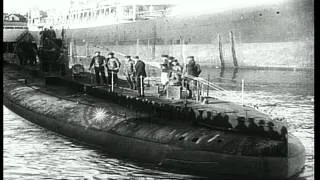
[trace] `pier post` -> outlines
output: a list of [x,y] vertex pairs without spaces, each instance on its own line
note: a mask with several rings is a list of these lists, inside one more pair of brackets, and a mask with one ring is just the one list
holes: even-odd
[[[148,56],[151,55],[149,54],[150,52],[150,39],[148,38],[147,42]],[[152,56],[152,51],[151,53]]]
[[219,56],[221,64],[221,68],[224,68],[225,66],[225,65],[223,54],[222,45],[220,34],[217,35],[218,39],[219,52]]
[[242,78],[242,98],[241,103],[242,101],[242,107],[244,104],[244,80]]
[[155,56],[156,52],[155,54],[156,48],[156,22],[154,21],[153,35],[153,39],[152,54],[152,59],[155,59],[156,55]]
[[232,31],[230,31],[230,36],[231,48],[233,60],[234,65],[237,69],[238,65],[238,62],[237,61],[235,49],[234,40],[234,36]]
[[137,38],[136,43],[136,55],[139,55],[139,38]]
[[173,54],[174,50],[174,40],[171,40],[170,50],[170,54]]
[[207,97],[209,97],[209,85],[210,79],[210,75],[208,73],[207,84]]
[[73,46],[72,45],[72,41],[70,41],[69,48],[69,56],[71,60],[73,56],[73,50],[72,52]]
[[185,57],[185,42],[183,38],[181,40],[180,38],[181,49],[182,53],[181,51],[181,56],[183,60],[184,64],[186,64],[185,60],[186,62]]
[[85,47],[85,56],[88,57],[89,53],[89,46],[87,41],[86,40]]

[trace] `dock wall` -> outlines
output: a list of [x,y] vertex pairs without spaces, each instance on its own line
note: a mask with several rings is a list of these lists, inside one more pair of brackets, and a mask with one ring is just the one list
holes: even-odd
[[[236,45],[236,50],[239,67],[254,67],[279,68],[277,67],[286,68],[313,68],[314,64],[314,45],[312,41],[301,41],[297,42],[289,42],[267,43],[242,43]],[[152,47],[147,45],[139,45],[138,49],[136,45],[106,46],[98,46],[90,43],[87,47],[84,45],[76,45],[75,52],[76,50],[75,56],[93,56],[95,51],[97,50],[101,51],[102,55],[107,56],[107,53],[111,51],[118,53],[117,55],[121,60],[124,57],[119,54],[132,55],[139,55],[144,61],[160,62],[160,58],[161,54],[168,54],[177,58],[181,64],[185,64],[184,59],[188,56],[192,55],[195,56],[197,62],[203,65],[220,66],[219,53],[218,45],[206,44],[197,44],[183,45],[157,45],[155,49],[155,59],[152,58]],[[223,52],[226,67],[234,67],[231,51],[231,44],[224,44],[223,47],[224,51]],[[82,62],[86,64],[89,62]]]
[[[138,55],[146,61],[155,61],[159,60],[161,54],[168,54],[177,57],[181,63],[185,57],[189,55],[194,55],[199,63],[216,66],[220,66],[218,39],[218,33],[221,38],[222,50],[226,67],[234,67],[233,59],[237,59],[240,68],[245,67],[309,68],[313,68],[314,50],[314,5],[313,1],[305,0],[294,0],[284,3],[280,3],[267,6],[258,6],[254,8],[240,9],[215,13],[192,14],[163,17],[109,25],[75,28],[64,26],[66,44],[69,48],[69,43],[74,43],[74,55],[79,56],[92,56],[95,49],[99,49],[104,56],[110,51],[116,51],[123,54]],[[61,27],[55,27],[58,39],[61,37]],[[234,50],[236,57],[232,57],[231,43],[234,38]],[[39,42],[39,32],[34,31],[33,34],[36,38]],[[90,20],[85,20],[78,25],[90,23]],[[229,37],[232,31],[233,38]]]

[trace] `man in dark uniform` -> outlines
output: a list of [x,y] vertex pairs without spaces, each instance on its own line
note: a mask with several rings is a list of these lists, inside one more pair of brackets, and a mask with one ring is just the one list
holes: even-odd
[[[189,56],[187,57],[188,63],[185,67],[184,69],[184,73],[182,74],[189,76],[199,77],[200,74],[202,70],[201,69],[199,64],[196,64],[195,59],[194,61],[194,56]],[[191,83],[193,86],[193,88],[191,89],[196,90],[197,88],[197,82],[195,80],[185,79],[185,84],[184,86],[190,91],[191,91],[190,86]]]
[[131,89],[136,89],[135,72],[135,61],[130,58],[132,57],[128,56],[125,56],[126,62],[125,72],[127,80],[129,84]]
[[145,64],[141,59],[140,61],[139,56],[135,56],[134,58],[136,62],[135,67],[136,74],[136,78],[138,93],[140,97],[144,97],[144,79],[147,75],[146,74],[145,68]]
[[55,39],[56,38],[56,34],[52,26],[50,26],[49,33],[50,39]]
[[94,64],[94,67],[96,79],[97,84],[100,84],[100,72],[101,74],[101,75],[103,79],[103,83],[106,84],[107,84],[106,76],[105,75],[105,70],[104,66],[106,63],[106,58],[104,56],[100,56],[100,52],[98,51],[97,51],[95,56],[93,57],[91,62],[90,65],[89,70],[91,70],[91,68]]
[[185,72],[186,74],[192,76],[199,77],[199,76],[202,71],[199,64],[196,64],[195,59],[194,61],[194,56],[189,56],[187,57],[188,63],[187,65],[186,63]]
[[113,75],[113,80],[114,84],[117,84],[118,80],[117,74],[119,71],[121,63],[120,62],[118,58],[114,57],[114,53],[112,52],[111,51],[108,55],[106,66],[107,68],[108,78],[108,82],[109,84],[112,83],[112,77]]
[[161,56],[162,62],[162,64],[160,64],[161,70],[161,83],[163,86],[164,89],[166,85],[169,81],[169,70],[168,59],[168,55],[163,55]]

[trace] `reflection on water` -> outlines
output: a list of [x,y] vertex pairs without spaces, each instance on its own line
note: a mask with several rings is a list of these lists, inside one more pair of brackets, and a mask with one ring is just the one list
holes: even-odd
[[[4,147],[3,151],[4,159],[4,179],[104,179],[137,179],[141,178],[150,179],[196,179],[201,178],[196,176],[182,174],[158,168],[147,164],[143,164],[130,161],[117,159],[106,154],[99,150],[79,143],[75,141],[61,136],[29,122],[13,113],[4,107],[4,119],[3,123],[4,127]],[[225,69],[223,72],[219,69],[215,69],[207,67],[203,67],[202,77],[207,78],[227,89],[237,91],[241,91],[241,79],[245,80],[246,99],[251,101],[255,104],[276,104],[276,106],[260,106],[261,109],[277,115],[286,118],[289,126],[289,131],[299,138],[306,148],[306,166],[304,171],[298,178],[310,180],[314,180],[314,87],[314,80],[313,71],[281,71],[259,70],[243,70]],[[160,75],[158,71],[152,68],[148,68],[148,73],[155,76]]]
[[236,67],[233,71],[233,74],[232,78],[233,82],[236,81],[237,75],[239,71],[238,67],[237,69]]

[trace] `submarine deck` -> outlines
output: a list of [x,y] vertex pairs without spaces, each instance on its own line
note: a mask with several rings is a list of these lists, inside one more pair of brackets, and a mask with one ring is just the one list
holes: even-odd
[[[138,91],[130,89],[128,83],[119,76],[118,86],[114,87],[113,97],[117,104],[128,106],[133,106],[137,111],[150,113],[153,109],[149,107],[152,106],[162,109],[161,118],[177,121],[195,122],[201,125],[212,129],[223,130],[246,133],[252,133],[249,128],[249,120],[257,127],[259,121],[272,122],[275,126],[274,132],[271,133],[271,137],[276,135],[276,138],[270,138],[280,140],[284,136],[280,130],[284,127],[282,122],[273,120],[268,116],[251,107],[243,106],[230,102],[208,97],[208,102],[204,104],[198,101],[191,99],[174,99],[161,96],[155,92],[155,87],[150,86],[145,88],[145,97],[138,97]],[[38,78],[29,76],[27,79],[31,80],[30,86],[38,86],[45,90],[47,93],[54,92],[58,95],[65,97],[75,97],[76,100],[82,94],[86,93],[97,98],[91,99],[88,97],[81,97],[82,99],[86,99],[87,104],[91,102],[96,105],[103,104],[104,100],[110,98],[105,95],[111,92],[107,86],[96,86],[90,83],[90,74],[88,74],[83,78],[75,80],[70,76],[63,77],[51,76],[50,75],[44,80],[40,78],[43,74]],[[36,67],[28,67],[22,69],[30,74],[31,71],[39,76],[40,70]],[[65,90],[61,91],[61,85],[67,85],[64,87],[76,87],[74,92],[66,91]],[[25,74],[14,74],[15,78],[26,78]],[[259,134],[264,136],[269,134],[267,133]],[[5,71],[10,72],[9,67]],[[58,86],[49,86],[52,85],[60,85]],[[140,103],[135,103],[137,101]]]

